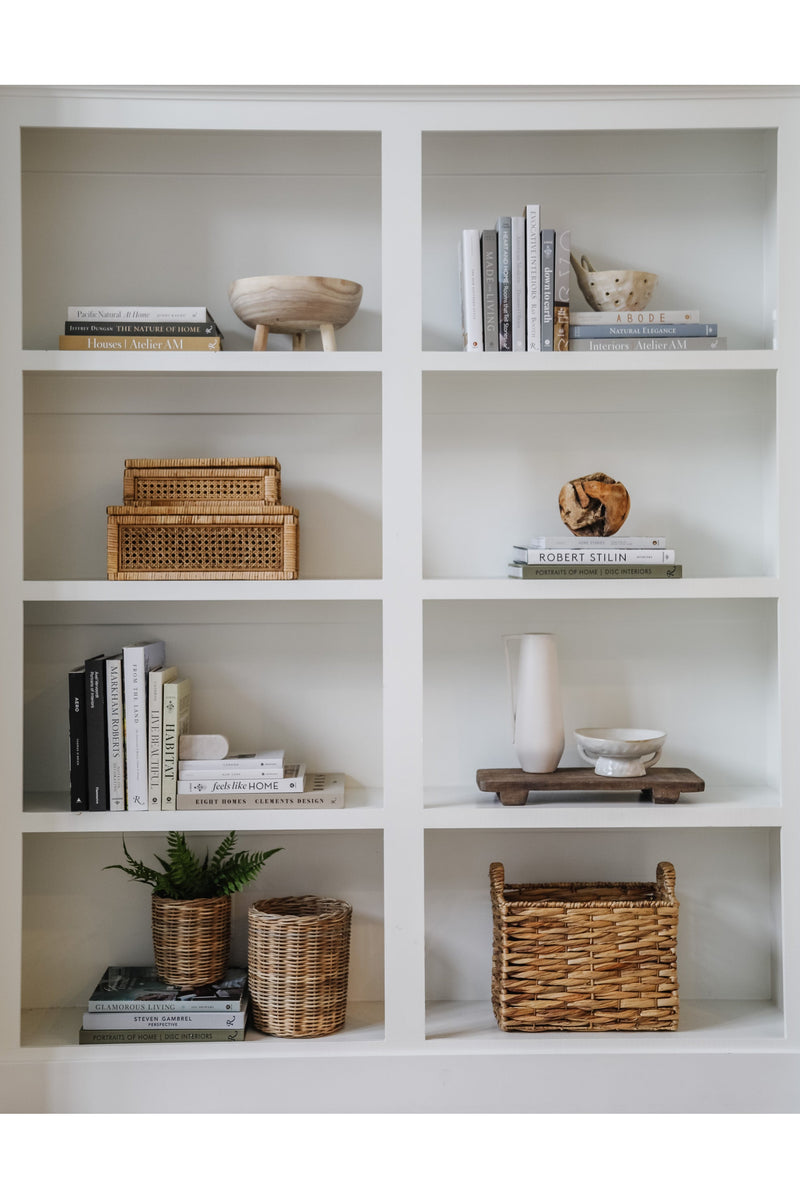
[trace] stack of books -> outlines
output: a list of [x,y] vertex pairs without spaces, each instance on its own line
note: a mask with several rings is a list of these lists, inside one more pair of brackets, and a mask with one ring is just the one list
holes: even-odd
[[727,348],[727,338],[718,336],[718,324],[701,322],[699,310],[659,310],[595,312],[571,312],[569,328],[569,351],[593,351],[618,353],[654,351],[723,350]]
[[214,352],[222,350],[222,334],[206,307],[70,306],[67,311],[64,334],[59,337],[59,350],[160,351],[195,351]]
[[305,764],[286,764],[284,750],[272,750],[214,758],[190,755],[201,752],[201,745],[210,739],[189,737],[182,738],[179,752],[176,806],[178,810],[237,808],[242,809],[344,807],[345,775],[319,773],[307,774]]
[[612,536],[591,537],[569,536],[538,536],[522,545],[515,545],[512,550],[513,560],[508,566],[508,576],[524,579],[653,579],[682,578],[682,566],[675,563],[675,550],[667,547],[665,537]]
[[97,654],[70,670],[68,678],[70,774],[70,806],[72,811],[155,811],[209,808],[315,808],[344,806],[345,775],[308,773],[304,764],[286,764],[284,749],[230,756],[228,739],[221,734],[191,735],[192,682],[174,665],[167,665],[164,640],[126,644],[117,654]]
[[108,967],[89,998],[79,1034],[79,1044],[115,1044],[161,1042],[236,1041],[244,1040],[248,1009],[247,971],[239,967],[230,967],[219,982],[196,987],[183,987],[167,983],[159,978],[153,965],[146,966]]
[[569,348],[570,232],[542,228],[540,204],[526,204],[522,216],[500,216],[494,228],[462,230],[460,247],[460,268],[463,344],[466,351],[565,351]]

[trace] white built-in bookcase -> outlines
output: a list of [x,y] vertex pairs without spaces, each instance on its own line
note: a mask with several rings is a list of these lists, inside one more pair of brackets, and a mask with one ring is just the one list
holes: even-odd
[[[800,443],[800,297],[793,282],[800,251],[800,92],[796,89],[27,89],[0,91],[3,580],[2,1005],[2,1106],[9,1111],[151,1111],[153,1092],[174,1111],[248,1111],[796,1111],[800,1097],[800,798],[795,757],[800,723],[800,581],[794,472]],[[285,847],[234,906],[234,955],[245,961],[247,904],[268,894],[332,894],[354,904],[348,1026],[342,1034],[310,1042],[258,1037],[233,1045],[77,1046],[81,1006],[106,964],[149,960],[149,892],[102,866],[120,860],[123,833],[131,850],[150,855],[177,826],[202,842],[235,825],[246,848]],[[323,812],[70,814],[67,791],[66,670],[85,657],[148,636],[164,637],[170,659],[192,678],[195,730],[226,732],[235,751],[282,744],[292,760],[348,775],[347,807]],[[664,1034],[503,1034],[490,1009],[489,863],[500,859],[512,881],[652,879],[662,859],[675,863],[679,902],[680,1030]],[[727,352],[626,356],[461,353],[457,246],[462,227],[488,227],[532,201],[599,266],[632,265],[659,273],[658,307],[695,307],[729,339]],[[267,455],[281,461],[284,501],[301,511],[299,582],[106,582],[105,506],[120,502],[125,457]],[[571,730],[586,724],[636,724],[668,730],[664,764],[694,768],[707,790],[662,807],[623,797],[563,798],[508,809],[475,788],[477,768],[515,765],[501,634],[537,630],[557,634],[569,765],[578,765]],[[559,532],[556,497],[563,481],[597,469],[625,481],[632,498],[629,532],[664,534],[685,568],[681,581],[523,582],[505,578],[510,545],[534,532]],[[363,304],[333,353],[294,353],[280,336],[259,356],[226,299],[233,277],[270,273],[336,275],[363,283]],[[226,336],[221,355],[58,352],[68,303],[207,304]]]

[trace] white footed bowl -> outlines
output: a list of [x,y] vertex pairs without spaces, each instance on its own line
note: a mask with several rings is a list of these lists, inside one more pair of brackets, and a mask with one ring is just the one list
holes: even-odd
[[578,751],[583,760],[594,767],[596,774],[608,777],[635,777],[645,775],[647,768],[653,766],[659,760],[667,734],[660,730],[615,727],[611,728],[582,728],[574,731]]

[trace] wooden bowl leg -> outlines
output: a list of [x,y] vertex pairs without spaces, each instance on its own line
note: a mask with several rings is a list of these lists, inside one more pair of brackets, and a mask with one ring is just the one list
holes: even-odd
[[304,351],[306,348],[306,340],[304,331],[296,332],[292,335],[292,347],[293,351]]
[[253,345],[253,351],[265,351],[267,347],[267,343],[269,332],[269,326],[260,324],[256,324]]
[[324,323],[320,325],[320,329],[322,340],[323,351],[336,351],[336,346],[335,333],[333,324]]

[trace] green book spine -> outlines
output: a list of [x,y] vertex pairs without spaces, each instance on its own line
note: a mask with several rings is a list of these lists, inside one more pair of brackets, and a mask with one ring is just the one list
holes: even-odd
[[571,565],[517,564],[511,563],[508,568],[509,576],[526,579],[634,579],[638,578],[651,579],[682,578],[682,566],[677,564],[607,565]]

